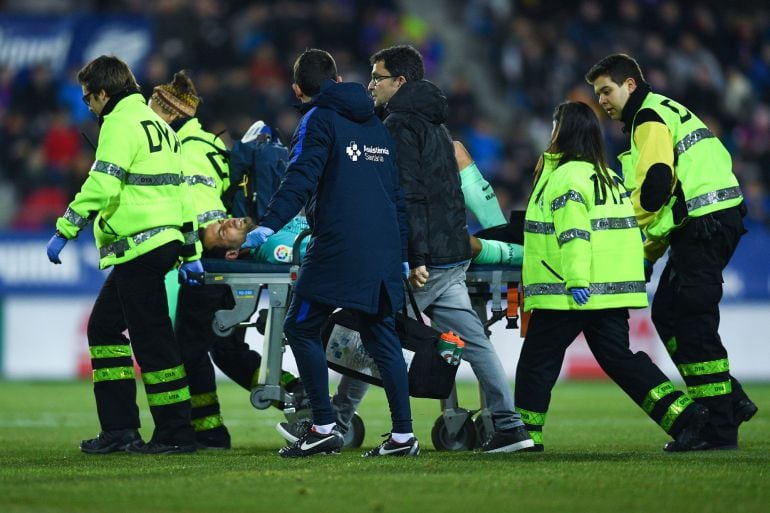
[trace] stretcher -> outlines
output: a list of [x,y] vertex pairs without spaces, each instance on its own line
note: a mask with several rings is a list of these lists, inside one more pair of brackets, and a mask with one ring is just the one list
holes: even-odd
[[237,327],[256,327],[256,322],[249,322],[257,311],[260,296],[263,290],[267,290],[268,300],[261,365],[256,386],[251,391],[251,402],[256,409],[265,409],[270,407],[273,401],[282,401],[290,407],[294,406],[293,396],[282,389],[280,384],[282,357],[284,346],[282,328],[290,300],[291,285],[295,278],[299,266],[295,264],[275,264],[259,263],[248,260],[202,259],[205,272],[204,281],[207,285],[212,284],[225,285],[230,288],[234,301],[234,307],[229,310],[219,310],[215,312],[212,327],[214,333],[220,336],[227,336]]
[[[299,269],[299,244],[305,234],[298,236],[294,249],[295,261],[291,264],[269,264],[243,260],[203,259],[205,284],[226,285],[231,289],[235,307],[229,310],[220,310],[215,313],[212,328],[217,335],[227,336],[237,327],[256,327],[257,323],[250,321],[256,313],[262,291],[266,289],[268,300],[260,371],[257,383],[251,392],[251,404],[258,409],[267,409],[275,400],[285,403],[284,413],[289,423],[308,415],[307,411],[298,410],[294,396],[283,388],[280,383],[282,362],[285,343],[282,328],[289,306],[291,290]],[[514,290],[518,294],[519,269],[508,266],[472,265],[467,274],[467,283],[473,307],[487,328],[493,323],[504,318],[508,318],[508,327],[515,327],[519,309],[511,307]],[[481,407],[477,411],[459,407],[455,390],[448,398],[441,401],[442,413],[434,425],[432,435],[434,446],[440,450],[470,450],[484,442],[493,430],[491,416],[485,408],[484,393],[480,393]],[[364,431],[363,421],[356,415],[346,436],[357,442],[353,446],[361,445]],[[503,308],[503,291],[505,289],[507,308]],[[487,313],[487,304],[491,300],[491,317]]]

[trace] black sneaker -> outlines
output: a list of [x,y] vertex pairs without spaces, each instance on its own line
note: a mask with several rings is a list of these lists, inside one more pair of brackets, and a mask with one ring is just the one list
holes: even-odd
[[329,434],[321,434],[310,428],[292,444],[279,450],[279,456],[286,458],[295,458],[308,457],[317,454],[339,454],[340,450],[344,443],[342,435],[335,426]]
[[201,437],[196,437],[195,445],[197,449],[202,450],[229,450],[231,447],[231,443],[230,439],[220,439]]
[[168,444],[160,442],[153,442],[145,443],[139,440],[132,443],[125,448],[126,452],[133,454],[144,454],[148,455],[169,454],[175,454],[192,453],[196,452],[197,448],[195,443],[177,444]]
[[709,412],[707,408],[697,403],[693,403],[690,407],[693,411],[687,423],[674,438],[675,439],[665,444],[664,451],[669,452],[682,452],[694,450],[704,450],[702,449],[695,449],[697,445],[702,444],[703,441],[700,436],[701,431],[708,421],[709,416]]
[[758,407],[749,398],[744,398],[734,404],[733,409],[734,421],[736,425],[740,425],[741,423],[749,421],[758,411]]
[[534,442],[524,426],[520,426],[507,430],[495,431],[491,437],[484,443],[481,450],[486,453],[508,453],[534,447]]
[[225,425],[221,425],[213,428],[195,432],[195,442],[197,449],[202,450],[210,449],[215,450],[227,450],[231,448],[231,437],[229,431]]
[[276,429],[283,438],[288,442],[292,444],[305,435],[312,426],[312,421],[308,419],[303,419],[292,423],[288,422],[281,422],[276,425]]
[[124,451],[129,444],[136,441],[142,442],[141,437],[137,429],[121,429],[123,430],[101,431],[97,438],[82,440],[80,444],[80,451],[91,454],[105,454]]
[[387,436],[389,437],[378,446],[370,450],[363,453],[361,457],[395,456],[399,457],[402,456],[419,456],[420,452],[419,443],[415,437],[410,438],[407,442],[402,443],[398,443],[392,440],[389,433],[382,436]]

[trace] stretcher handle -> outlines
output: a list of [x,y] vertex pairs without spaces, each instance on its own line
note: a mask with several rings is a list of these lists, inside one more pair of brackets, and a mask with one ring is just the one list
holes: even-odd
[[[193,279],[197,281],[201,284],[205,284],[205,272],[187,272],[188,279]],[[178,282],[181,286],[185,281],[181,274],[178,274]]]
[[292,262],[291,262],[293,266],[299,266],[300,262],[300,250],[301,244],[304,239],[312,234],[312,230],[310,228],[306,228],[299,233],[295,239],[292,249]]

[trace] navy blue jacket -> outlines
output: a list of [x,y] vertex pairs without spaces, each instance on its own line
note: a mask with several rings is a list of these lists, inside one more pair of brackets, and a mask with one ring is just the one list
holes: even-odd
[[[295,291],[302,298],[332,306],[351,308],[371,314],[399,310],[403,302],[401,263],[407,261],[407,226],[404,200],[395,159],[393,142],[386,128],[375,115],[373,102],[362,85],[354,83],[337,83],[329,80],[322,84],[321,92],[300,108],[304,114],[292,138],[289,164],[284,179],[272,199],[260,224],[277,231],[305,207],[312,238],[303,261]],[[379,305],[383,286],[390,305]]]

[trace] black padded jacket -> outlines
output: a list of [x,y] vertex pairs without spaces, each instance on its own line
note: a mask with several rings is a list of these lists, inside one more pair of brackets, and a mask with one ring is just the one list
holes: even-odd
[[384,123],[395,141],[397,162],[402,186],[406,197],[406,208],[409,230],[408,254],[410,266],[442,266],[470,260],[471,254],[463,194],[451,136],[445,125],[448,109],[447,100],[439,88],[427,80],[407,82],[391,97],[384,110]]

